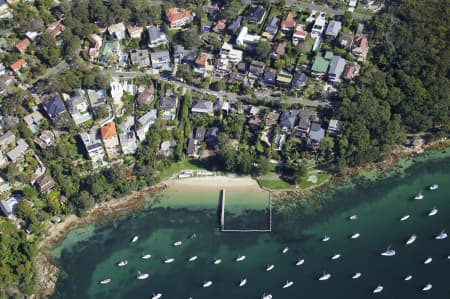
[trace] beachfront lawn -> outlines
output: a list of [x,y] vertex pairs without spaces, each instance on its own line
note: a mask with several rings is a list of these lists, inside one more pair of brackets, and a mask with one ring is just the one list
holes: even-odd
[[173,164],[169,167],[161,171],[159,175],[162,180],[167,179],[183,170],[188,170],[205,169],[205,165],[200,162],[199,160],[191,159],[187,159]]
[[290,189],[296,187],[285,181],[278,178],[274,179],[266,179],[258,178],[257,180],[261,187],[262,187],[274,190],[277,189]]
[[321,184],[330,178],[331,174],[327,172],[309,172],[305,178],[301,182],[299,187],[302,189],[306,189]]

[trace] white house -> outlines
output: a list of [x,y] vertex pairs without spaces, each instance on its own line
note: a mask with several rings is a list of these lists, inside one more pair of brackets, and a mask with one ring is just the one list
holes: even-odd
[[114,36],[118,39],[121,40],[125,38],[126,36],[126,28],[122,21],[121,23],[114,24],[109,26],[108,29],[109,34]]
[[236,45],[242,46],[246,44],[254,44],[258,43],[261,38],[259,35],[253,35],[248,33],[248,28],[245,26],[243,26],[237,38],[236,39]]
[[312,29],[311,32],[311,37],[316,38],[320,37],[325,29],[326,21],[325,17],[321,17],[321,16],[316,19]]

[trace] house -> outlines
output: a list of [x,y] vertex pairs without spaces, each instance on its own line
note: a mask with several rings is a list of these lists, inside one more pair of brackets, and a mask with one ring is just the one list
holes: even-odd
[[209,58],[208,54],[204,53],[199,53],[194,62],[194,67],[195,65],[194,71],[201,74],[205,75],[207,71],[208,63],[208,58]]
[[166,20],[168,21],[170,28],[178,28],[182,27],[188,23],[192,22],[194,18],[195,14],[191,11],[186,9],[173,7],[174,8],[167,8],[165,11]]
[[127,30],[129,35],[131,39],[141,39],[142,34],[143,30],[143,27],[141,26],[134,26],[131,24],[127,24]]
[[351,53],[355,56],[360,60],[365,60],[366,57],[368,52],[368,43],[367,36],[359,36],[357,37],[356,37],[353,43]]
[[166,68],[170,68],[170,55],[168,51],[166,50],[163,51],[153,52],[150,54],[151,58],[152,66],[154,69]]
[[233,48],[231,44],[225,42],[222,47],[219,53],[219,59],[218,59],[215,72],[218,74],[223,76],[229,73],[233,67],[237,64],[242,61],[243,53],[241,50],[237,50]]
[[213,149],[217,149],[219,144],[219,128],[217,127],[210,127],[212,128],[208,128],[208,129],[205,136],[205,141],[208,147]]
[[0,0],[0,12],[2,12],[6,11],[9,7],[5,0]]
[[214,110],[219,112],[222,111],[226,111],[224,112],[229,113],[230,107],[230,103],[226,101],[224,101],[218,98],[215,102],[214,105]]
[[343,132],[343,122],[336,119],[332,118],[329,123],[328,130],[327,130],[330,135],[335,136],[341,137]]
[[250,63],[248,74],[249,79],[254,79],[252,80],[261,79],[264,73],[265,65],[265,64],[266,63],[254,60]]
[[196,147],[196,144],[194,138],[188,138],[187,146],[186,150],[186,154],[190,157],[198,158],[196,157],[200,156],[198,154],[198,147]]
[[94,169],[104,165],[105,161],[105,153],[101,139],[97,138],[96,134],[97,130],[94,130],[90,132],[84,132],[79,134],[81,140],[84,146],[86,152],[88,156],[92,161],[92,165]]
[[301,42],[306,40],[307,34],[306,30],[304,30],[303,25],[304,24],[299,24],[295,27],[295,31],[293,32],[292,39],[293,44],[296,45],[300,42]]
[[150,62],[149,51],[146,49],[133,49],[132,51],[131,49],[130,55],[131,61],[133,65],[137,65],[139,67],[145,67],[150,66]]
[[267,67],[264,70],[263,79],[262,77],[262,82],[267,85],[270,84],[275,85],[278,71],[276,69]]
[[50,119],[54,120],[57,117],[67,111],[66,110],[66,109],[63,101],[60,95],[55,95],[57,96],[54,96],[48,100],[41,104],[43,110],[47,115]]
[[324,60],[325,59],[329,61],[331,61],[331,60],[334,56],[334,55],[333,51],[326,51],[324,56]]
[[38,132],[38,128],[42,122],[43,118],[42,114],[38,111],[35,111],[23,117],[24,122],[25,122],[32,133],[35,134]]
[[100,53],[100,50],[102,46],[102,39],[99,35],[95,34],[92,34],[88,36],[88,40],[90,41],[91,45],[91,46],[89,49],[88,55],[89,55],[91,61],[95,61],[95,59],[97,59]]
[[243,26],[239,34],[236,39],[236,45],[241,46],[243,46],[247,44],[254,44],[258,43],[261,38],[259,35],[255,35],[251,34],[248,33],[248,27],[244,26]]
[[149,38],[148,43],[148,47],[152,48],[155,47],[169,43],[166,34],[160,30],[159,26],[155,25],[151,25],[147,27],[147,31]]
[[195,129],[194,139],[201,142],[204,141],[206,133],[206,129],[204,128],[199,127]]
[[117,62],[117,58],[120,53],[120,45],[119,40],[109,40],[104,42],[99,55],[98,56],[98,63],[102,65],[107,67],[116,62]]
[[178,98],[177,97],[172,95],[173,96],[169,96],[161,97],[159,101],[159,107],[163,114],[163,119],[168,120],[174,120],[176,116],[176,110],[178,102]]
[[113,36],[117,38],[119,40],[125,39],[126,35],[126,28],[122,21],[119,23],[108,26],[108,33]]
[[136,103],[141,106],[144,105],[148,105],[152,103],[155,98],[154,95],[155,92],[153,84],[154,83],[150,83],[148,88],[146,88],[141,92],[139,94],[136,99]]
[[6,69],[3,63],[0,63],[0,76],[4,75],[6,71]]
[[29,39],[28,38],[24,38],[17,43],[15,45],[16,50],[21,54],[24,54],[26,50],[31,43]]
[[311,68],[311,75],[316,78],[320,78],[324,77],[327,72],[329,64],[329,61],[320,56],[318,58],[317,56]]
[[111,121],[100,128],[100,131],[103,142],[105,146],[107,155],[110,160],[114,158],[119,154],[120,154],[120,146],[115,124],[113,121]]
[[344,80],[351,81],[355,75],[356,69],[355,65],[350,63],[346,65],[344,71],[342,75],[342,79]]
[[44,193],[55,187],[56,184],[54,180],[51,176],[47,175],[45,175],[41,177],[35,182],[37,190],[41,193]]
[[219,33],[223,33],[225,31],[226,27],[226,20],[222,19],[219,19],[216,23],[212,30],[214,32]]
[[237,32],[241,26],[241,21],[242,23],[243,17],[241,16],[237,16],[233,21],[232,23],[228,25],[227,30],[228,33],[233,35],[237,33]]
[[3,193],[9,191],[11,189],[11,185],[10,183],[5,181],[1,176],[0,179],[0,193]]
[[213,107],[213,102],[204,100],[195,100],[191,108],[191,110],[192,114],[196,115],[197,114],[206,114],[210,116],[212,116],[214,112]]
[[323,17],[318,17],[315,21],[311,31],[311,37],[316,38],[320,37],[322,34],[325,28],[326,23],[326,19]]
[[173,59],[175,64],[179,64],[181,63],[183,58],[185,55],[189,50],[187,50],[181,45],[175,45],[173,51]]
[[119,125],[119,132],[120,130],[119,137],[118,135],[123,154],[127,155],[129,154],[133,154],[136,152],[138,145],[138,141],[134,130],[135,122],[135,118],[133,115],[126,117],[123,122]]
[[350,49],[353,43],[353,34],[349,33],[340,32],[338,40],[340,46],[346,48],[346,49]]
[[281,128],[287,129],[291,129],[295,127],[297,119],[298,113],[298,111],[294,110],[291,110],[287,111],[283,111],[280,116],[279,123]]
[[298,137],[306,138],[308,136],[310,129],[311,123],[314,113],[312,110],[308,110],[307,109],[303,110],[300,110],[298,114],[298,120],[299,120],[297,125],[295,128],[295,136]]
[[39,35],[39,33],[37,32],[31,31],[29,31],[25,33],[25,37],[29,39],[31,42],[35,41],[35,40]]
[[27,62],[23,59],[21,58],[15,62],[14,63],[10,65],[10,67],[14,72],[18,74],[19,72],[22,68],[27,66]]
[[10,144],[14,144],[16,140],[16,138],[14,134],[9,130],[6,133],[1,136],[0,137],[0,148],[3,149],[7,148]]
[[346,64],[346,60],[339,56],[333,56],[332,60],[331,61],[328,73],[328,80],[335,83],[339,83]]
[[24,200],[23,196],[19,194],[12,194],[10,197],[5,200],[0,200],[0,208],[5,216],[9,217],[15,214],[17,207],[20,202]]
[[173,152],[177,145],[177,142],[174,140],[166,140],[161,143],[160,148],[159,154],[163,156],[168,156]]
[[265,32],[269,33],[272,37],[275,36],[278,31],[280,24],[280,18],[276,16],[274,16],[268,21],[266,26],[265,28]]
[[329,22],[329,23],[325,33],[325,37],[328,39],[332,39],[337,38],[342,28],[342,22],[333,20]]
[[358,22],[358,26],[356,32],[356,37],[361,37],[363,33],[364,29],[364,24],[360,22],[359,24]]
[[67,101],[67,104],[68,110],[72,117],[76,125],[82,124],[83,123],[91,119],[91,116],[88,110],[89,106],[83,90],[79,88],[74,91],[74,92],[73,96]]
[[27,151],[28,151],[29,147],[25,140],[23,139],[19,139],[17,142],[16,147],[9,151],[6,155],[12,162],[16,162],[18,159],[22,158]]
[[54,144],[55,140],[55,136],[53,132],[49,130],[44,130],[39,136],[34,138],[34,142],[43,150],[47,149],[49,147]]
[[306,85],[308,80],[308,76],[303,72],[298,72],[300,73],[295,73],[292,80],[292,88],[298,91],[301,91]]
[[296,23],[294,19],[294,15],[292,12],[288,12],[288,14],[282,19],[280,28],[281,30],[282,31],[286,33],[291,32],[293,31],[296,24]]
[[293,78],[292,73],[285,69],[282,69],[278,74],[276,78],[276,81],[279,86],[285,87],[289,87],[291,86],[292,78]]
[[348,7],[350,8],[354,8],[352,9],[356,8],[357,4],[357,0],[349,0]]
[[271,58],[273,59],[277,59],[282,56],[285,55],[286,50],[287,42],[280,42],[278,43],[274,43],[273,46],[273,51],[271,54]]
[[60,18],[60,19],[54,22],[49,24],[46,29],[46,32],[48,32],[54,37],[58,36],[59,35],[65,30],[65,26],[62,23],[62,18]]
[[247,17],[248,23],[253,24],[258,24],[258,25],[262,23],[266,14],[266,10],[263,6],[259,5],[258,6],[250,8]]
[[136,131],[138,138],[141,142],[145,140],[146,136],[146,134],[149,130],[152,125],[154,124],[157,119],[157,110],[155,109],[151,109],[150,111],[146,113],[138,119],[137,124],[138,122],[138,127]]
[[309,144],[313,149],[317,149],[320,145],[321,140],[325,137],[325,130],[321,127],[320,123],[313,123],[311,126],[309,134],[309,140],[310,144]]

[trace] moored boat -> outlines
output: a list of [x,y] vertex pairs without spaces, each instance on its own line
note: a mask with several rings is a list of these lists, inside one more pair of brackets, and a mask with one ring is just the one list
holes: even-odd
[[98,283],[103,284],[108,284],[112,281],[111,280],[110,278],[107,278],[102,280]]
[[432,289],[432,285],[433,284],[429,283],[423,287],[422,290],[423,291],[428,291]]
[[352,277],[352,279],[357,279],[361,277],[362,275],[362,273],[358,272],[356,272]]
[[298,266],[302,265],[303,263],[304,265],[304,259],[298,259],[298,260],[295,265]]
[[146,254],[142,256],[141,255],[141,259],[145,259],[143,260],[150,259],[151,258],[151,254]]
[[413,243],[413,241],[414,243],[417,237],[415,234],[412,234],[408,239],[406,242],[406,245],[409,245]]
[[341,256],[340,254],[335,254],[330,258],[333,260],[339,259]]
[[328,242],[331,238],[327,235],[326,235],[322,238],[322,242]]
[[188,239],[192,240],[193,239],[197,238],[197,237],[196,233],[192,233],[192,234],[188,236]]
[[203,288],[206,288],[212,286],[213,282],[211,281],[205,281],[203,284]]
[[379,293],[385,288],[383,286],[379,285],[373,290],[373,293]]
[[149,274],[147,273],[141,273],[139,270],[138,272],[137,279],[139,280],[143,280],[148,278],[149,276]]
[[139,239],[140,238],[136,235],[132,237],[131,242],[134,243],[138,241]]
[[288,247],[284,247],[282,250],[283,255],[284,254],[288,252],[289,248]]
[[331,276],[331,274],[323,272],[323,273],[324,274],[317,279],[321,281],[328,280]]
[[352,239],[356,239],[360,237],[360,233],[356,233],[352,235],[351,238]]
[[271,294],[267,294],[267,295],[264,293],[261,298],[264,299],[272,299],[272,295]]
[[170,258],[166,257],[164,261],[164,263],[168,264],[171,263],[172,263],[176,260],[174,258]]
[[396,255],[396,251],[389,246],[388,246],[387,250],[381,253],[382,256],[392,256]]
[[187,260],[191,262],[196,260],[199,258],[197,256],[193,256],[189,258],[189,259]]
[[357,220],[358,218],[358,216],[356,215],[351,215],[351,217],[350,215],[348,219],[351,220]]
[[127,265],[128,263],[128,261],[127,260],[123,260],[117,263],[118,268],[119,267],[123,267]]
[[178,246],[182,245],[182,241],[177,241],[173,243],[173,246]]
[[408,281],[412,279],[414,277],[412,275],[408,275],[403,279],[406,281]]
[[162,294],[160,293],[153,293],[152,295],[152,299],[158,299],[162,297]]
[[283,288],[288,288],[292,286],[294,283],[293,281],[286,281],[286,282],[283,286],[282,288],[285,289]]
[[438,209],[435,207],[433,207],[428,214],[428,216],[433,216],[437,214],[438,213]]
[[237,261],[235,262],[240,262],[246,259],[246,256],[242,255],[238,256],[235,260]]
[[266,268],[266,270],[267,272],[273,270],[274,269],[274,265],[272,263],[271,265],[267,265]]
[[426,264],[430,264],[432,262],[432,258],[431,257],[427,257],[429,258],[425,259],[423,263]]
[[213,265],[214,263],[216,265],[221,263],[223,261],[220,259],[216,259],[213,261]]
[[410,218],[410,215],[408,214],[406,215],[405,215],[399,219],[401,220],[399,221],[404,221]]
[[435,239],[439,240],[446,239],[447,237],[447,232],[446,234],[445,230],[442,230],[439,234],[435,236]]
[[437,184],[432,184],[429,188],[429,190],[437,190],[439,187],[439,185]]
[[246,285],[247,281],[247,280],[248,279],[244,278],[240,280],[239,287],[244,287],[242,286]]
[[423,194],[419,192],[417,195],[415,195],[414,199],[416,200],[420,200],[424,198],[424,195]]

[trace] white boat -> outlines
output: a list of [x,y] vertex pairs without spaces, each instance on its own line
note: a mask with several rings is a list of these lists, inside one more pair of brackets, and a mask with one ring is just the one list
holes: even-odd
[[432,184],[429,188],[429,190],[437,190],[439,187],[439,185],[437,184]]
[[111,281],[111,279],[109,278],[105,279],[104,279],[99,282],[101,284],[109,284]]
[[294,283],[293,281],[285,281],[287,282],[283,285],[282,289],[283,287],[283,289],[291,287]]
[[177,241],[173,243],[173,246],[178,246],[182,245],[182,241]]
[[373,293],[379,293],[383,290],[383,286],[379,285],[373,290]]
[[127,260],[123,260],[117,263],[118,268],[119,267],[123,267],[127,265],[128,263],[128,261]]
[[401,220],[399,221],[404,221],[410,218],[410,215],[408,214],[406,215],[405,215],[399,219]]
[[220,259],[216,259],[213,261],[213,265],[214,263],[216,265],[221,263],[223,261]]
[[173,258],[168,258],[166,257],[164,261],[164,263],[168,264],[171,263],[172,263],[176,260]]
[[415,197],[414,195],[414,199],[416,200],[420,200],[424,198],[424,195],[423,194],[419,192]]
[[273,270],[274,269],[274,265],[272,263],[271,265],[267,265],[266,270],[267,272]]
[[430,264],[432,262],[432,258],[430,257],[428,257],[424,262],[424,264]]
[[240,262],[246,259],[246,256],[241,255],[239,256],[235,259],[237,261],[235,262]]
[[325,235],[322,239],[322,242],[328,242],[331,238],[329,236]]
[[339,259],[341,256],[340,254],[335,254],[330,258],[333,260]]
[[351,238],[352,239],[356,239],[360,237],[360,233],[356,233],[352,235]]
[[403,279],[406,281],[408,281],[412,279],[414,277],[412,275],[408,275]]
[[331,277],[331,274],[327,273],[324,272],[323,275],[318,278],[318,280],[322,281],[327,280]]
[[272,295],[271,294],[267,294],[267,295],[264,293],[261,298],[264,299],[272,299]]
[[433,216],[437,214],[438,213],[438,209],[436,207],[432,207],[434,208],[428,213],[428,216]]
[[299,259],[296,263],[295,265],[298,266],[302,265],[303,263],[304,265],[304,259]]
[[414,243],[417,237],[415,234],[412,234],[406,242],[406,245],[409,245],[413,243],[413,241]]
[[141,255],[141,259],[145,259],[143,260],[150,259],[151,258],[151,254],[146,254],[142,256]]
[[148,278],[149,276],[149,274],[147,273],[142,273],[138,271],[137,279],[139,280],[143,280]]
[[445,230],[442,230],[436,237],[435,235],[435,239],[439,240],[446,239],[447,237],[447,232],[446,234]]
[[191,262],[196,260],[199,258],[197,256],[193,256],[189,258],[189,259],[187,260]]
[[433,284],[429,283],[423,287],[422,290],[423,291],[428,291],[432,289],[432,285]]
[[158,299],[162,297],[162,294],[160,293],[153,293],[152,298],[153,299]]
[[244,278],[240,280],[239,287],[244,287],[242,286],[246,285],[247,281],[248,280]]
[[347,219],[352,220],[357,220],[358,218],[358,216],[356,215],[352,215]]
[[139,239],[140,238],[136,235],[134,236],[133,237],[131,240],[132,243],[134,243],[138,241]]
[[358,272],[356,272],[352,277],[352,279],[357,279],[362,276],[362,273]]
[[214,283],[211,281],[205,281],[203,284],[203,288],[205,288],[209,287]]
[[284,247],[282,250],[283,255],[284,254],[288,252],[289,248],[288,247]]
[[396,255],[396,251],[389,246],[386,251],[382,252],[381,255],[384,256],[394,256]]

